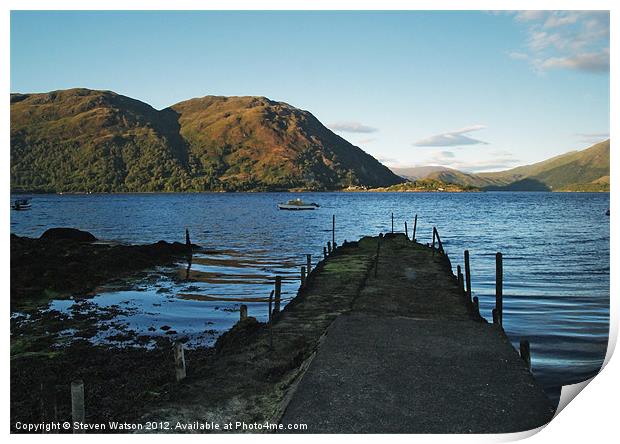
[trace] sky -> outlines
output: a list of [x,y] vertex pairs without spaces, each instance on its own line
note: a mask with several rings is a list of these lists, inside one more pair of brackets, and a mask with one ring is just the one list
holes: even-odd
[[609,16],[607,12],[567,11],[424,11],[392,12],[332,11],[220,12],[68,11],[46,12],[12,11],[11,16],[11,92],[31,93],[78,87],[110,90],[144,101],[159,110],[186,99],[208,95],[259,95],[308,110],[329,128],[391,167],[441,165],[468,171],[494,171],[539,161],[571,150],[582,149],[609,136]]

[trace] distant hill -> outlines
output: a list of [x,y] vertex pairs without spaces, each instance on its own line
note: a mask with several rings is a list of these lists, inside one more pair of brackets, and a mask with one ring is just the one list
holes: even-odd
[[83,89],[72,89],[39,94],[11,94],[11,190],[58,192],[229,191],[263,191],[298,189],[317,190],[341,189],[350,186],[383,187],[404,181],[368,154],[327,129],[309,112],[262,97],[220,97],[210,96],[185,101],[159,111],[144,103],[112,92]]
[[394,173],[402,177],[412,181],[425,178],[433,173],[437,173],[445,171],[457,171],[441,166],[420,166],[416,167],[409,167],[399,168],[395,167],[391,169]]
[[[487,173],[467,173],[456,170],[439,167],[432,167],[438,169],[427,174],[425,178],[466,186],[470,186],[488,190],[539,191],[609,191],[610,157],[610,139],[580,151],[572,151],[534,164],[517,167],[506,171]],[[399,174],[400,169],[395,169],[395,173]]]

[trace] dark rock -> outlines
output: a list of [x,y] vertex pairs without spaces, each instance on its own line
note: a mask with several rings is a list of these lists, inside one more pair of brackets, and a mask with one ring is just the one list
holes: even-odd
[[48,240],[71,240],[81,242],[90,242],[98,240],[95,236],[88,232],[72,228],[51,228],[44,232],[40,238]]
[[240,321],[234,326],[217,339],[215,346],[216,352],[222,354],[233,353],[243,346],[248,344],[253,341],[263,325],[253,317],[249,317],[241,321]]

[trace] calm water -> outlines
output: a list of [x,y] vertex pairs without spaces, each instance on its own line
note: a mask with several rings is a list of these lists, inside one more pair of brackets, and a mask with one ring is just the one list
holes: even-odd
[[[320,258],[323,246],[331,237],[331,215],[337,215],[337,243],[391,230],[390,214],[394,212],[395,230],[403,231],[406,219],[411,230],[414,213],[418,214],[417,240],[430,243],[433,225],[437,227],[454,267],[462,262],[462,250],[470,249],[473,293],[480,298],[482,314],[489,319],[494,303],[495,251],[504,252],[504,321],[507,334],[516,345],[521,337],[530,339],[534,372],[550,393],[557,393],[557,387],[586,379],[597,372],[605,357],[609,320],[609,217],[604,215],[609,205],[609,194],[571,193],[331,193],[303,194],[304,200],[320,203],[320,210],[305,212],[279,212],[275,204],[294,197],[290,194],[43,195],[34,197],[32,211],[12,212],[11,233],[37,237],[47,228],[57,226],[77,227],[91,232],[100,239],[136,243],[183,240],[185,227],[189,228],[193,241],[218,253],[197,255],[192,265],[192,282],[171,278],[167,270],[157,270],[130,289],[103,292],[93,300],[101,306],[118,305],[129,307],[133,313],[121,317],[127,328],[142,334],[164,334],[160,327],[165,325],[197,344],[208,343],[237,320],[239,302],[225,302],[218,298],[265,298],[270,293],[276,273],[286,276],[283,298],[295,296],[299,266],[304,265],[306,252]],[[250,314],[264,320],[267,314],[266,303],[248,303]],[[52,309],[69,310],[72,301],[54,301]],[[186,264],[179,263],[179,276],[184,276]]]

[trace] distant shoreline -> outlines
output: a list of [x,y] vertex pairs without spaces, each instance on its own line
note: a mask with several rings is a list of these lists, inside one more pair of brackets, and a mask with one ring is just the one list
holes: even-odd
[[555,191],[551,190],[547,191],[509,190],[485,190],[481,189],[475,190],[446,190],[442,191],[434,190],[403,190],[401,191],[372,189],[364,190],[345,190],[327,190],[313,191],[309,190],[299,191],[284,190],[280,191],[152,191],[148,192],[140,191],[91,192],[61,192],[21,191],[10,191],[10,195],[68,195],[72,196],[91,195],[130,195],[137,194],[144,195],[189,194],[271,194],[286,193],[290,194],[303,193],[380,193],[384,194],[389,193],[426,193],[445,194],[468,193],[487,193],[491,192],[506,193],[594,193],[610,193],[610,191],[579,191],[565,190]]

